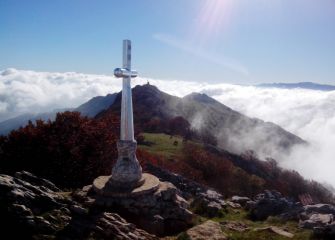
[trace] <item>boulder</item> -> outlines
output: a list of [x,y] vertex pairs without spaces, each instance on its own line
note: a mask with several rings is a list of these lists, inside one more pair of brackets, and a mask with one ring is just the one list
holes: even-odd
[[300,218],[299,225],[301,228],[312,229],[314,234],[322,238],[326,238],[331,239],[335,238],[335,210],[334,206],[330,204],[316,204],[314,205],[307,205],[303,207],[304,211],[300,214]]
[[219,223],[209,220],[205,222],[190,229],[186,231],[186,233],[179,236],[178,239],[186,239],[184,238],[191,240],[226,240],[228,239],[225,233],[222,231],[221,226]]
[[303,207],[304,212],[307,214],[315,213],[324,214],[331,214],[335,215],[335,207],[333,205],[329,204],[317,204],[313,205],[307,205]]
[[304,220],[299,222],[299,226],[302,228],[313,229],[316,227],[321,227],[326,225],[332,223],[334,219],[332,214],[313,214],[308,218],[310,219]]
[[255,203],[251,204],[249,204],[250,210],[250,217],[254,220],[265,220],[267,217],[272,216],[276,216],[282,214],[287,213],[291,211],[294,213],[299,213],[302,209],[301,205],[289,200],[281,195],[279,192],[266,190],[265,192],[256,196]]
[[194,209],[195,213],[208,217],[212,218],[213,217],[218,217],[222,216],[223,212],[227,205],[225,201],[223,199],[222,195],[212,190],[208,190],[206,191],[198,194],[192,202],[190,206]]
[[251,199],[247,197],[235,196],[234,195],[231,199],[232,202],[240,204],[241,206],[245,206],[249,200],[250,202],[251,200]]

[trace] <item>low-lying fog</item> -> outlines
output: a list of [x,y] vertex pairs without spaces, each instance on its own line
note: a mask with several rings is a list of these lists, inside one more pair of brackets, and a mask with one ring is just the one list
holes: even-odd
[[[335,186],[335,158],[335,91],[327,92],[298,89],[268,89],[249,86],[242,86],[227,84],[211,84],[171,80],[158,80],[142,78],[138,78],[133,81],[133,85],[146,83],[148,81],[162,90],[173,95],[183,96],[192,92],[203,92],[230,107],[251,117],[256,117],[266,121],[271,121],[306,140],[311,144],[307,147],[296,148],[290,156],[283,159],[277,159],[284,167],[296,169],[307,178],[312,178],[323,182],[327,182]],[[27,71],[12,69],[0,71],[0,122],[23,113],[47,112],[57,108],[75,107],[95,96],[120,91],[121,87],[121,80],[110,76],[73,73],[55,73]]]

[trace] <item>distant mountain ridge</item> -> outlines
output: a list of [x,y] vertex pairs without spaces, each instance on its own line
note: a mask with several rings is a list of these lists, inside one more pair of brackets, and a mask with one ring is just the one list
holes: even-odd
[[16,117],[0,122],[0,134],[8,134],[12,130],[19,128],[19,127],[27,125],[29,121],[35,121],[40,119],[46,121],[51,120],[52,122],[55,118],[58,112],[71,111],[77,111],[81,113],[81,115],[89,117],[93,117],[100,112],[105,109],[112,105],[118,93],[110,94],[104,96],[98,96],[91,99],[85,103],[76,108],[56,109],[50,112],[40,113],[35,114],[29,113],[20,115]]
[[[141,86],[137,86],[133,88],[134,121],[136,125],[140,122],[147,122],[154,118],[167,119],[182,115],[195,129],[204,129],[217,137],[222,148],[235,153],[240,153],[249,150],[253,150],[263,156],[278,156],[278,153],[288,153],[291,147],[297,144],[307,143],[297,136],[288,132],[279,126],[273,123],[261,121],[260,119],[250,118],[224,105],[205,94],[193,93],[181,98],[164,93],[154,86],[148,84]],[[101,118],[110,111],[120,115],[121,97],[121,93],[119,93],[114,102],[108,109],[103,111],[96,116]]]
[[112,93],[114,94],[108,94],[105,96],[98,96],[91,99],[85,103],[74,109],[74,111],[77,111],[81,113],[82,115],[90,117],[94,117],[101,111],[106,109],[113,104],[117,96],[117,93]]
[[7,134],[11,131],[20,127],[27,125],[29,121],[33,122],[37,120],[41,120],[46,121],[51,120],[52,122],[55,118],[57,113],[60,112],[68,111],[72,111],[74,109],[68,108],[64,109],[56,109],[50,112],[40,113],[30,113],[22,114],[16,117],[8,119],[4,121],[0,122],[0,135],[3,134]]
[[297,83],[267,83],[255,85],[258,87],[267,88],[272,88],[291,89],[298,89],[296,88],[313,90],[326,91],[333,91],[335,90],[335,86],[331,85],[321,84],[310,82],[301,82]]

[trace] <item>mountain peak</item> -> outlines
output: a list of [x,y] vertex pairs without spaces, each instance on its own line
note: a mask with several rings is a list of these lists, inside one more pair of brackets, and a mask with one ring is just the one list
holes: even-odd
[[151,86],[148,82],[147,84],[140,85],[136,85],[133,89],[133,91],[138,92],[147,92],[154,93],[161,92],[156,86],[152,85]]
[[182,98],[185,100],[193,100],[198,102],[207,103],[214,103],[218,102],[214,99],[203,93],[199,93],[193,92],[190,94],[189,94]]

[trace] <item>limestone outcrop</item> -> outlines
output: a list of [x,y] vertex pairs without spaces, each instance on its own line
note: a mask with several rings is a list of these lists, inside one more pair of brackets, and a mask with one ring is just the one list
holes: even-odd
[[[47,179],[39,178],[28,172],[18,172],[13,176],[0,174],[0,213],[2,225],[2,235],[10,237],[10,239],[29,239],[33,238],[38,239],[87,239],[91,238],[96,239],[156,239],[158,238],[138,228],[133,224],[128,222],[115,213],[111,212],[92,211],[84,206],[68,197],[69,193],[63,192]],[[16,231],[13,231],[13,226],[15,226]]]

